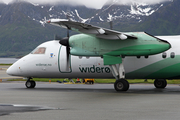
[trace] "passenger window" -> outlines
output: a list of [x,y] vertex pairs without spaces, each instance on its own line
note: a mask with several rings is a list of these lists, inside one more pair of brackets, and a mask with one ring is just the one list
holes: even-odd
[[39,47],[35,49],[32,53],[33,54],[45,54],[46,48],[44,47]]
[[175,53],[173,51],[170,56],[172,57],[170,58],[175,58]]
[[168,55],[164,52],[162,55],[163,58],[166,58],[167,56]]

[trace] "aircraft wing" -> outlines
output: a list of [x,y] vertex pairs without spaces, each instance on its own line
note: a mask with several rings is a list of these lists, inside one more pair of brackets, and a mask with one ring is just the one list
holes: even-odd
[[119,40],[133,39],[137,39],[137,37],[136,36],[124,33],[112,30],[103,28],[88,24],[84,23],[82,23],[74,21],[70,21],[63,19],[52,19],[46,22],[51,24],[71,30],[86,34],[94,36],[98,38],[106,39],[111,40],[116,40],[121,39]]

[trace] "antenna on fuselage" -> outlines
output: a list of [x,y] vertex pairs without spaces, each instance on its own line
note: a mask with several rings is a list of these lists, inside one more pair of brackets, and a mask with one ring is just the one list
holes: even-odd
[[109,23],[110,25],[110,29],[113,30],[113,23],[112,19]]

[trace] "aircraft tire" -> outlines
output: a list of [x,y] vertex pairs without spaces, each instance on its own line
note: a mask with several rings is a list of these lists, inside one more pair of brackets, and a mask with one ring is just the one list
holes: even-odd
[[127,80],[123,79],[118,79],[120,80],[116,80],[116,83],[115,81],[114,86],[115,90],[119,92],[120,91],[127,91],[129,88],[129,82]]
[[154,82],[154,86],[157,88],[165,88],[167,85],[167,81],[164,79],[156,79]]
[[25,85],[26,85],[27,88],[34,88],[36,86],[36,82],[34,81],[26,81]]

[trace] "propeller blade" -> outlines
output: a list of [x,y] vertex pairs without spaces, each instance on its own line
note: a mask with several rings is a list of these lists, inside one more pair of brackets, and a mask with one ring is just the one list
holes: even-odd
[[69,61],[70,63],[69,58],[70,50],[69,46],[66,47],[66,51],[67,59],[66,69],[68,72],[70,67],[69,64],[70,66]]
[[[69,59],[70,55],[70,51],[69,40],[70,36],[69,32],[70,28],[68,28],[67,31],[67,37],[66,37],[62,39],[60,39],[59,43],[62,45],[66,46],[66,52],[67,60],[66,58],[67,61],[66,66],[66,70],[69,71],[70,65],[70,60]],[[70,22],[70,12],[67,12],[66,15],[67,18]]]
[[66,46],[66,58],[67,56],[66,61],[67,59],[66,66],[66,70],[69,71],[70,65],[69,67],[70,63],[69,65],[70,61],[69,60],[70,50],[69,41],[69,37],[66,37],[62,39],[58,42],[62,45],[65,46]]

